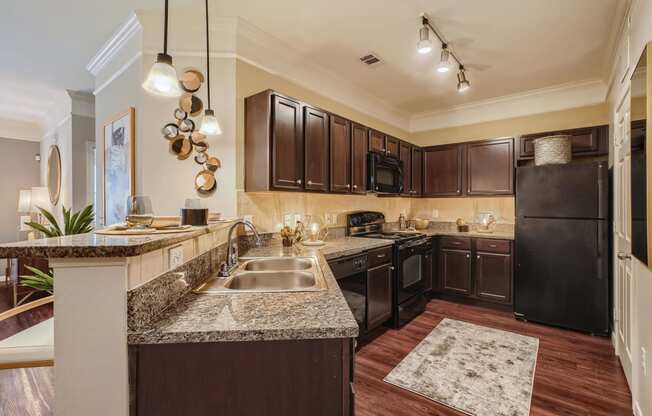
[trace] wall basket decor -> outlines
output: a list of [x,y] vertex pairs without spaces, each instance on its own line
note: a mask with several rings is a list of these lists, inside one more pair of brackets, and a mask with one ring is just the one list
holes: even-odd
[[180,160],[185,160],[189,158],[195,153],[193,160],[202,168],[195,178],[195,188],[199,194],[210,194],[216,190],[215,172],[221,167],[221,162],[217,157],[211,156],[207,153],[209,146],[206,140],[206,136],[199,131],[198,125],[192,118],[201,116],[204,109],[203,101],[194,94],[201,88],[205,78],[202,73],[195,69],[187,69],[180,78],[179,83],[184,92],[179,99],[178,106],[173,113],[175,121],[164,125],[162,131],[163,137],[169,141],[170,151]]

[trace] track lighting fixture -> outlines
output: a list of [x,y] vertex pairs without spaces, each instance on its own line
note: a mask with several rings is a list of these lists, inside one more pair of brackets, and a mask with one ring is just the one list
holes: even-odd
[[207,135],[219,135],[223,133],[211,107],[210,78],[210,64],[209,31],[209,19],[208,0],[205,0],[205,18],[206,40],[206,50],[207,82],[207,101],[208,105],[201,123],[200,133]]
[[432,50],[432,44],[429,38],[429,30],[427,26],[423,25],[419,31],[419,40],[417,44],[417,52],[420,54],[429,54]]
[[464,65],[460,65],[458,74],[457,75],[458,82],[457,87],[458,92],[463,92],[469,89],[470,87],[470,83],[466,77],[465,70],[463,66]]
[[[429,38],[430,30],[441,43],[441,48],[440,60],[436,70],[440,73],[446,73],[450,71],[454,64],[457,64],[459,68],[457,75],[458,82],[457,87],[458,92],[463,92],[470,88],[470,83],[467,78],[464,65],[457,55],[453,51],[443,35],[430,21],[427,15],[424,12],[421,16],[421,27],[419,31],[420,40],[417,45],[417,51],[420,53],[426,53],[432,50],[431,44]],[[430,47],[426,51],[424,39]],[[420,46],[424,46],[423,50]]]
[[445,73],[449,71],[450,67],[450,53],[448,49],[448,45],[446,44],[442,44],[442,48],[440,58],[440,62],[438,66],[437,71],[441,73]]
[[153,94],[166,97],[179,97],[182,93],[179,83],[177,74],[172,62],[172,57],[167,54],[168,15],[168,0],[165,0],[164,19],[164,44],[162,53],[157,54],[157,60],[152,66],[142,86],[147,91]]

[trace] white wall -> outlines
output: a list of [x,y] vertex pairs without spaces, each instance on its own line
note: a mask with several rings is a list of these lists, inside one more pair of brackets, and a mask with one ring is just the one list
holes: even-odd
[[[632,331],[632,383],[631,387],[634,404],[634,409],[638,416],[652,416],[652,271],[636,259],[633,259],[633,291],[633,307],[634,315]],[[632,5],[631,12],[631,29],[629,33],[629,43],[630,47],[629,60],[629,72],[624,83],[620,83],[618,74],[608,96],[608,102],[612,116],[616,113],[617,107],[629,89],[629,79],[643,49],[647,43],[652,40],[652,1],[646,0],[635,0]],[[641,346],[647,349],[648,373],[644,375],[641,363]],[[613,143],[613,123],[610,129]],[[619,63],[616,59],[612,64],[616,67]],[[627,56],[627,52],[621,49],[623,56]]]

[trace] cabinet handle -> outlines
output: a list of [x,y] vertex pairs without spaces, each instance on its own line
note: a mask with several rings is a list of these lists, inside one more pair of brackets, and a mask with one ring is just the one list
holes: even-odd
[[307,185],[312,185],[312,181],[310,180],[308,180],[307,183]]
[[296,183],[300,185],[302,182],[302,180],[301,179],[297,179],[296,182]]
[[466,257],[469,258],[470,258],[470,254],[467,254]]
[[390,266],[389,269],[389,270],[394,271],[395,269],[395,267],[394,266]]
[[618,259],[623,260],[631,259],[631,255],[625,254],[627,253],[619,252],[617,255]]
[[379,258],[384,258],[385,256],[385,254],[379,254],[378,253],[377,258],[381,259]]
[[348,189],[352,186],[349,184],[347,184],[346,187]]
[[358,187],[358,186],[354,184],[353,187],[353,189],[357,189]]
[[492,248],[496,248],[498,246],[494,244],[490,244],[491,249]]
[[477,255],[477,259],[480,259],[482,257],[479,255]]

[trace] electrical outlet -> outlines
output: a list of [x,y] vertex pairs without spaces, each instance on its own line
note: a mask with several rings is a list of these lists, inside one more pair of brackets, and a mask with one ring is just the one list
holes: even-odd
[[329,225],[333,225],[333,226],[337,225],[337,221],[338,215],[337,213],[331,213],[331,217],[330,220],[331,220]]
[[647,376],[647,352],[645,347],[641,347],[641,365],[644,377],[645,376]]
[[439,218],[439,213],[438,209],[432,209],[431,216],[431,218]]
[[184,246],[180,245],[169,249],[168,254],[168,267],[170,270],[175,269],[183,264],[184,260],[184,254],[183,247]]

